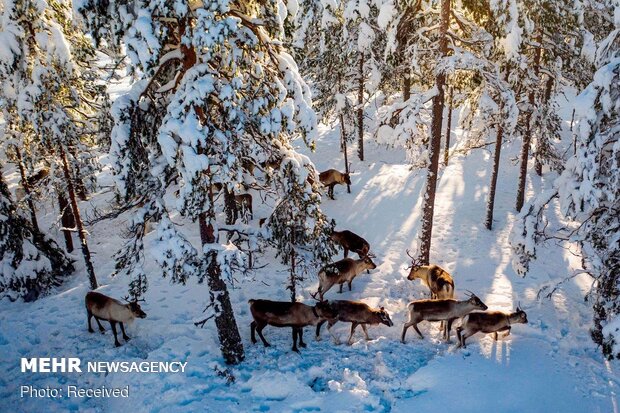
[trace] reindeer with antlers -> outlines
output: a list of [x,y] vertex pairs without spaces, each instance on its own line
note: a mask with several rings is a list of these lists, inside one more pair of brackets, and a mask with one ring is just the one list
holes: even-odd
[[115,346],[118,347],[121,345],[117,337],[116,323],[119,323],[125,342],[131,338],[127,335],[124,328],[124,323],[130,323],[136,318],[146,318],[146,315],[137,302],[145,300],[137,300],[129,301],[127,296],[125,299],[129,303],[123,304],[117,300],[100,293],[93,291],[86,293],[85,304],[87,312],[88,328],[89,332],[93,333],[94,331],[91,325],[91,320],[94,315],[101,333],[106,332],[100,321],[104,320],[110,323],[115,339]]
[[431,299],[445,299],[454,298],[454,282],[452,277],[447,271],[436,265],[421,265],[421,261],[410,254],[409,250],[405,251],[411,259],[411,265],[406,269],[410,270],[407,279],[412,281],[419,278],[429,289],[431,293]]

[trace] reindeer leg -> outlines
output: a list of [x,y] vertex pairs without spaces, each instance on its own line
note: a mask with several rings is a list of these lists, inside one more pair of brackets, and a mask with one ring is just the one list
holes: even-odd
[[93,316],[93,314],[89,311],[87,311],[88,330],[90,333],[94,333],[94,331],[91,325],[91,320]]
[[298,332],[297,327],[292,327],[292,329],[293,345],[292,350],[299,353],[299,351],[297,347],[297,342]]
[[455,319],[454,318],[447,320],[447,326],[444,335],[447,343],[448,342],[449,344],[450,340],[450,334],[452,325]]
[[496,332],[493,333],[494,337],[494,341],[498,341],[498,333]]
[[254,344],[256,344],[257,341],[255,335],[256,325],[257,325],[256,321],[252,321],[250,325],[251,329],[251,342]]
[[351,326],[350,335],[348,341],[348,345],[352,345],[352,338],[355,330],[358,324],[359,323],[353,322],[352,322]]
[[262,324],[257,324],[256,330],[263,343],[265,347],[270,347],[270,344],[267,342],[262,333],[262,331],[266,325],[267,324],[260,323]]
[[421,339],[424,339],[424,337],[418,328],[418,323],[414,323],[412,324],[414,329],[418,334]]
[[327,326],[328,331],[333,338],[336,345],[340,344],[340,342],[338,338],[332,330],[332,328],[335,324],[338,321],[328,321],[328,328]]
[[305,348],[307,347],[306,343],[303,342],[303,327],[298,327],[298,331],[299,343],[300,347]]
[[365,340],[369,341],[371,340],[368,334],[367,329],[367,325],[365,324],[361,324],[362,329],[365,336]]
[[111,327],[114,335],[115,341],[115,345],[116,347],[120,347],[121,345],[117,337],[116,322],[114,321],[110,321]]
[[343,284],[345,283],[340,283],[340,287],[338,293],[341,293],[339,294],[343,293]]
[[99,327],[100,332],[103,333],[105,332],[105,329],[101,323],[99,318],[95,316],[95,319]]
[[462,329],[462,328],[460,325],[456,330],[457,340],[458,338],[458,343],[457,347],[461,347],[463,346],[462,333],[461,335]]
[[328,320],[323,320],[319,322],[316,327],[316,340],[319,341],[320,341],[320,331],[322,327],[322,325]]
[[120,326],[123,336],[123,338],[125,341],[129,341],[130,339],[129,335],[128,337],[127,335],[124,328],[124,325],[121,321],[120,324],[119,322]]
[[403,325],[403,327],[401,337],[401,342],[404,343],[405,343],[405,339],[406,333],[409,327],[410,327],[413,325],[413,321],[412,323],[410,319],[408,322]]
[[349,291],[352,291],[352,280],[349,280],[348,283]]
[[347,248],[343,247],[344,251],[344,258],[347,258],[348,256],[348,254],[349,250]]

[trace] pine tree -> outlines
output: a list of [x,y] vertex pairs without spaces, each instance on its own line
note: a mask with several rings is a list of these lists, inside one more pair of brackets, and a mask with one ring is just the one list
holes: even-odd
[[[88,3],[83,10],[94,33],[103,36],[111,43],[123,37],[133,69],[142,75],[129,92],[115,101],[112,110],[114,121],[111,149],[120,201],[139,206],[130,225],[131,237],[117,256],[117,271],[131,276],[131,293],[141,295],[148,284],[143,266],[144,230],[147,221],[158,221],[154,254],[164,273],[176,282],[184,282],[192,276],[208,283],[211,299],[205,319],[196,325],[204,325],[208,319],[214,318],[226,363],[236,364],[243,360],[244,354],[226,284],[232,281],[232,273],[248,267],[239,247],[221,240],[219,232],[244,234],[252,245],[258,241],[259,231],[217,212],[217,191],[221,188],[226,194],[237,194],[248,186],[257,191],[271,191],[279,201],[268,224],[276,243],[284,230],[278,226],[284,222],[279,210],[292,210],[306,233],[305,239],[294,240],[296,246],[326,239],[330,226],[319,211],[320,198],[316,184],[316,172],[309,161],[301,159],[291,146],[291,138],[302,137],[310,146],[316,130],[316,117],[311,107],[309,88],[303,82],[293,59],[282,47],[284,23],[279,2],[221,2],[206,5],[178,2],[170,9],[153,11],[146,3],[131,12],[141,15],[140,31],[133,22],[118,18],[122,4],[111,3],[103,13]],[[196,223],[202,246],[194,247],[177,229],[169,214],[174,210]],[[163,196],[172,185],[177,185],[176,202],[166,203]]]
[[53,186],[62,197],[68,192],[73,214],[75,218],[91,287],[96,289],[97,283],[84,230],[77,208],[77,196],[85,197],[88,189],[94,187],[94,156],[85,148],[93,131],[92,113],[99,107],[91,103],[97,101],[101,88],[92,82],[95,77],[91,69],[94,51],[89,41],[71,19],[72,11],[70,3],[37,3],[26,0],[3,4],[2,13],[2,31],[9,47],[0,64],[0,77],[3,89],[0,93],[5,102],[4,111],[8,134],[22,154],[26,153],[33,158],[33,164],[47,162],[50,166]]
[[[591,331],[592,337],[597,344],[601,345],[603,353],[610,358],[620,356],[617,345],[619,339],[613,331],[606,331],[605,326],[620,314],[620,290],[618,282],[620,271],[620,160],[619,151],[620,131],[620,39],[617,18],[616,27],[599,45],[595,60],[598,68],[592,81],[576,100],[576,115],[578,122],[574,132],[577,143],[576,153],[566,162],[565,168],[551,189],[539,195],[524,208],[514,228],[511,243],[515,254],[513,265],[520,274],[528,272],[531,261],[536,258],[538,245],[551,237],[580,244],[584,271],[592,275],[594,282],[586,298],[592,304],[594,312],[594,325]],[[546,215],[547,206],[557,198],[562,214],[575,224],[564,228],[551,228]]]
[[0,166],[0,299],[7,297],[12,301],[21,298],[25,301],[32,301],[50,292],[52,288],[61,284],[64,278],[74,270],[72,263],[54,241],[46,237],[18,213],[18,209],[12,199],[7,185],[4,180]]

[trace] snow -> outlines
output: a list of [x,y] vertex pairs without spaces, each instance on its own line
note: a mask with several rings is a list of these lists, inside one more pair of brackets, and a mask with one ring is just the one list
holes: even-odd
[[378,25],[383,31],[387,28],[393,19],[397,12],[396,8],[393,2],[391,0],[382,4],[379,13],[377,20]]
[[[151,260],[146,261],[150,285],[143,308],[149,316],[127,328],[132,340],[116,350],[109,334],[88,334],[82,300],[88,288],[83,269],[53,295],[30,304],[0,302],[0,367],[5,372],[0,379],[0,410],[52,410],[71,409],[156,411],[247,411],[254,409],[277,411],[432,411],[439,408],[462,411],[522,411],[607,412],[613,410],[618,376],[615,363],[605,364],[589,337],[590,311],[582,298],[585,279],[579,279],[562,290],[554,300],[536,300],[537,289],[567,273],[579,264],[570,254],[555,246],[544,249],[524,280],[511,269],[511,252],[508,239],[514,218],[512,185],[518,173],[516,166],[509,166],[500,172],[494,233],[484,230],[481,223],[488,182],[490,155],[478,151],[465,158],[451,159],[451,165],[442,170],[438,191],[432,258],[454,275],[458,297],[467,288],[477,293],[492,309],[510,310],[520,301],[531,323],[514,327],[510,336],[496,343],[480,334],[473,337],[467,351],[441,342],[438,328],[424,323],[420,326],[427,340],[410,339],[404,346],[398,341],[407,301],[427,295],[424,287],[406,280],[406,248],[415,248],[419,226],[423,175],[411,171],[402,152],[367,142],[367,161],[355,162],[353,146],[348,154],[353,161],[352,194],[336,187],[336,201],[325,200],[323,208],[342,227],[363,235],[370,243],[379,267],[369,275],[363,273],[353,283],[353,291],[338,295],[330,290],[330,298],[360,299],[372,306],[383,305],[391,314],[396,327],[371,327],[369,343],[357,332],[352,346],[334,345],[323,330],[323,340],[315,343],[312,328],[305,328],[307,347],[299,354],[291,352],[291,330],[267,327],[264,332],[272,347],[250,344],[248,298],[289,299],[282,285],[288,274],[268,253],[259,260],[270,265],[256,273],[257,282],[239,278],[230,293],[246,352],[246,362],[230,370],[237,380],[230,385],[218,372],[224,369],[212,321],[202,330],[191,324],[203,311],[208,288],[190,279],[186,285],[172,284],[158,276],[159,271]],[[180,360],[189,362],[187,375],[145,374],[20,374],[19,357],[43,354],[78,356],[85,360],[128,361]],[[16,386],[25,381],[40,386],[77,382],[91,385],[130,386],[132,394],[129,400],[100,399],[66,400],[18,399]],[[100,291],[119,298],[126,294],[127,278],[110,276],[114,268],[110,255],[118,248],[124,216],[112,223],[104,222],[89,228],[97,273],[103,285]],[[338,129],[320,128],[317,153],[306,153],[321,170],[342,165],[338,149]],[[298,298],[310,302],[309,293],[316,290],[317,280],[310,276]],[[191,242],[197,242],[196,226],[187,222],[182,228]],[[527,182],[529,191],[545,183],[536,177]],[[49,223],[53,208],[40,211],[41,220]],[[341,322],[335,326],[336,334],[344,336],[349,328]],[[507,148],[508,157],[518,154],[518,144]],[[155,231],[147,236],[147,245],[162,235]],[[103,196],[97,196],[94,202],[104,202]]]

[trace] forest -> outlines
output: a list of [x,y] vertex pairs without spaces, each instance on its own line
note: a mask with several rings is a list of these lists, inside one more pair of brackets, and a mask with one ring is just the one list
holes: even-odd
[[[620,4],[617,0],[136,0],[0,0],[0,363],[0,409],[113,411],[130,406],[137,411],[431,411],[438,405],[468,411],[616,411],[620,345]],[[78,380],[93,386],[134,386],[128,399],[20,399],[20,358],[48,354],[111,361],[187,361],[187,375],[85,374]],[[58,374],[27,376],[37,386],[60,385],[77,378]]]

